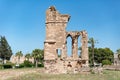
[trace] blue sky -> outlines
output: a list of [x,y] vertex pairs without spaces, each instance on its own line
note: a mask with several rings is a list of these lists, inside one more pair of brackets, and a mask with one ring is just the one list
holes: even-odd
[[78,31],[85,30],[88,32],[88,36],[91,37],[92,37],[100,43],[96,44],[96,47],[100,47],[105,48],[103,47],[108,47],[115,52],[116,50],[120,48],[120,38],[119,33],[120,35],[120,0],[0,0],[0,35],[5,36],[7,39],[13,51],[13,53],[15,53],[20,50],[25,54],[29,52],[31,52],[36,48],[44,49],[45,31],[45,13],[49,6],[54,5],[59,12],[63,14],[69,14],[71,17],[70,21],[68,23],[66,30],[69,31],[73,31],[77,30]]

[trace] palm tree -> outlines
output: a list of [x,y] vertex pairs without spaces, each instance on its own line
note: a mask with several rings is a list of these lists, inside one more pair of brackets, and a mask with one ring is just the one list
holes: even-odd
[[22,51],[18,51],[15,55],[17,58],[18,56],[18,60],[17,64],[21,63],[20,62],[20,57],[22,57],[23,56]]
[[28,62],[31,57],[31,55],[32,54],[28,53],[25,55],[25,58],[27,58]]
[[94,51],[95,43],[98,43],[96,42],[98,41],[94,40],[93,36],[91,39],[90,37],[88,43],[91,44],[92,52],[92,61],[94,67]]
[[43,50],[38,49],[34,49],[36,50],[33,50],[32,55],[33,59],[34,57],[36,68],[38,67],[38,61],[42,60],[41,61],[43,60]]

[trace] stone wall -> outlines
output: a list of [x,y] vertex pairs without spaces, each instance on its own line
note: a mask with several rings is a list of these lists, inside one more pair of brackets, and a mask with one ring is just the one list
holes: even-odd
[[[54,8],[56,7],[51,6],[46,12],[46,38],[44,44],[44,60],[45,60],[44,64],[46,72],[47,73],[75,73],[83,71],[83,70],[81,69],[89,67],[88,66],[88,59],[89,61],[88,54],[88,47],[87,45],[88,41],[87,32],[85,30],[81,31],[73,31],[67,32],[66,29],[67,24],[70,18],[70,16],[66,14],[61,14]],[[67,48],[66,43],[67,45],[67,38],[70,36],[72,39],[72,56],[68,57],[67,52]],[[78,37],[81,37],[81,42],[82,44],[81,49],[82,47],[81,54],[81,58],[79,58],[78,53]],[[58,51],[60,51],[61,55],[62,56],[58,56]]]
[[[18,64],[19,63],[20,64],[25,62],[23,61],[28,59],[25,58],[25,56],[20,57],[20,61],[19,61],[17,56],[13,55],[12,54],[10,61],[13,63]],[[32,58],[30,58],[29,61],[32,61],[30,62],[34,63],[34,59]]]

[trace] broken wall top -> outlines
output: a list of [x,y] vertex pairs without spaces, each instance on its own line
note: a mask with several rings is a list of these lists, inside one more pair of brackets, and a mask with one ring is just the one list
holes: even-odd
[[62,22],[68,22],[70,18],[71,17],[67,14],[61,14],[56,10],[54,6],[51,6],[46,12],[46,24],[49,23],[56,22],[60,23],[60,22],[64,23]]

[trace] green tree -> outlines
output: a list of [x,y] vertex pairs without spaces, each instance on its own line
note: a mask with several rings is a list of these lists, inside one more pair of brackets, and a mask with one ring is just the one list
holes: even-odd
[[12,52],[11,48],[8,43],[5,37],[4,36],[2,37],[1,35],[0,40],[0,57],[3,61],[3,65],[4,63],[5,58],[6,60],[10,60],[11,55],[12,57]]
[[25,56],[25,58],[27,58],[28,62],[31,57],[32,57],[30,53],[27,53]]
[[93,36],[92,38],[89,38],[88,42],[91,46],[92,52],[92,63],[94,67],[94,51],[95,43],[98,43],[96,42],[98,41],[94,40]]
[[102,63],[102,65],[111,65],[111,62],[108,60],[103,60]]
[[[113,51],[108,48],[94,48],[94,62],[97,63],[102,63],[103,60],[107,61],[105,60],[107,60],[112,63],[114,58],[113,55],[114,54]],[[91,64],[92,62],[92,50],[90,46],[89,48],[89,60]]]
[[20,59],[23,55],[22,51],[18,51],[15,55],[17,57],[18,57],[17,65],[18,64],[20,64]]
[[35,49],[34,51],[33,49],[32,56],[34,58],[35,62],[36,69],[38,66],[38,61],[40,61],[42,65],[44,57],[44,54],[43,50],[39,49]]
[[102,57],[103,56],[102,60],[108,60],[112,63],[113,63],[114,55],[112,54],[114,54],[112,50],[109,49],[111,48],[105,48],[102,50],[104,50],[101,56]]

